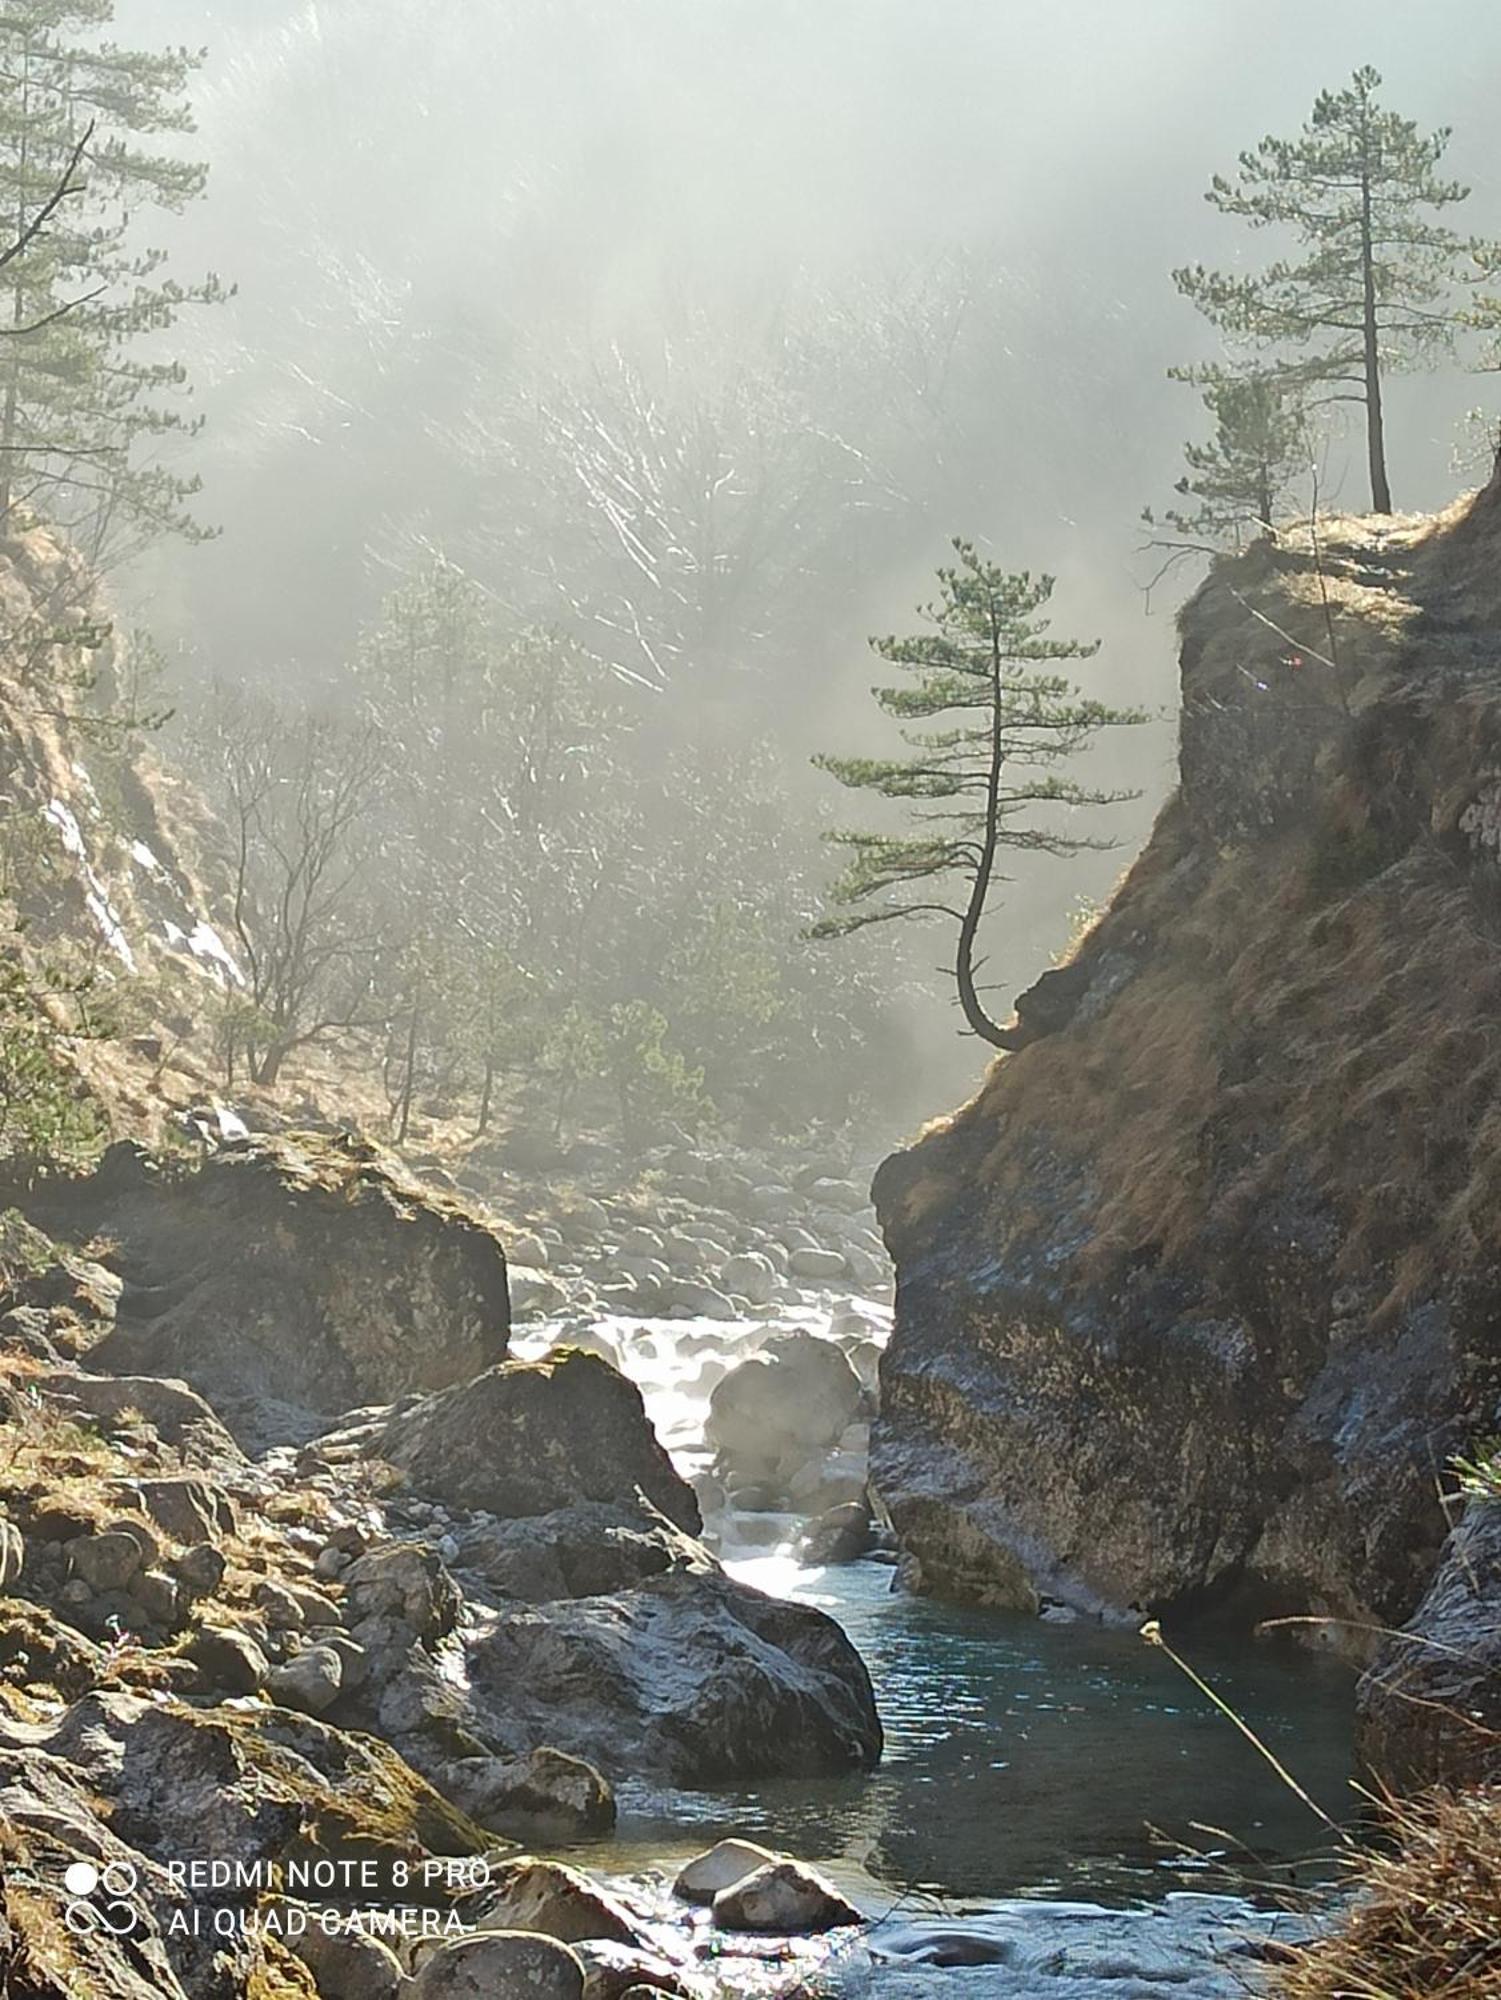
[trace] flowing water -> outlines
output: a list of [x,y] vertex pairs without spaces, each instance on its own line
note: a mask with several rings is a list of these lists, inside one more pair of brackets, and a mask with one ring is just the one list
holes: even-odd
[[[868,1664],[886,1732],[886,1756],[874,1773],[691,1792],[623,1786],[618,1835],[590,1864],[620,1874],[669,1869],[721,1836],[736,1832],[819,1864],[870,1913],[897,1927],[911,1916],[1002,1929],[1009,1972],[875,1975],[878,1990],[915,2000],[930,1992],[984,1996],[1052,1990],[1034,1966],[1040,1950],[1071,1996],[1097,1990],[1054,1945],[1080,1931],[1109,1943],[1111,1994],[1243,1990],[1197,1971],[1206,1916],[1219,1925],[1331,1874],[1336,1837],[1172,1661],[1131,1632],[946,1606],[893,1591],[893,1569],[875,1560],[823,1571],[798,1566],[793,1518],[751,1514],[721,1523],[722,1554],[732,1572],[770,1592],[818,1605],[839,1620]],[[1185,1641],[1193,1664],[1334,1821],[1351,1818],[1351,1674],[1337,1663],[1270,1643]],[[658,1429],[689,1473],[702,1467],[703,1355],[753,1337],[750,1330],[697,1321],[600,1323],[643,1392]],[[1162,1971],[1163,1985],[1142,1982],[1145,1960]],[[1106,1910],[1152,1914],[1104,1921]]]

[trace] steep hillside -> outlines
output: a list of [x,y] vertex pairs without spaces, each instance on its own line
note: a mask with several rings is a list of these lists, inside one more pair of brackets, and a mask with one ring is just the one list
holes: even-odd
[[208,916],[211,899],[192,858],[205,809],[162,765],[138,724],[141,704],[130,645],[113,627],[95,581],[79,559],[42,530],[0,540],[0,946],[66,1031],[59,1050],[91,1088],[106,1124],[145,1135],[159,1130],[168,1106],[151,1081],[164,1056],[190,1037],[211,1048],[213,1003],[241,980],[232,955]]
[[880,1170],[876,1196],[899,1275],[896,1335],[884,1361],[874,1474],[918,1589],[1028,1608],[1053,1600],[1088,1613],[1326,1614],[1347,1623],[1324,1634],[1358,1650],[1361,1623],[1402,1621],[1422,1596],[1446,1528],[1440,1493],[1449,1456],[1497,1429],[1501,1371],[1501,478],[1439,520],[1340,521],[1218,564],[1183,614],[1180,789],[1074,962],[1043,979],[1018,1009],[1027,1044],[997,1064],[977,1099]]

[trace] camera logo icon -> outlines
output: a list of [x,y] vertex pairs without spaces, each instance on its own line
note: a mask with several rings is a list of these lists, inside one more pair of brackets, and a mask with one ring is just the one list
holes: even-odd
[[139,1871],[130,1863],[112,1860],[101,1867],[82,1859],[69,1864],[63,1875],[63,1885],[69,1899],[64,1910],[65,1925],[76,1935],[102,1934],[117,1937],[131,1936],[141,1924],[141,1912],[135,1899],[139,1886]]

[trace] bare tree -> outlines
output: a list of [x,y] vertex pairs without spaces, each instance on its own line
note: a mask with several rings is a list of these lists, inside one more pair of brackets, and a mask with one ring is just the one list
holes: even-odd
[[383,937],[373,875],[380,845],[374,816],[385,772],[377,735],[321,716],[298,717],[294,725],[269,703],[218,691],[214,697],[207,750],[226,833],[231,881],[231,919],[249,986],[237,1038],[247,1052],[257,1082],[274,1085],[289,1054],[334,1032],[380,1025],[374,985]]

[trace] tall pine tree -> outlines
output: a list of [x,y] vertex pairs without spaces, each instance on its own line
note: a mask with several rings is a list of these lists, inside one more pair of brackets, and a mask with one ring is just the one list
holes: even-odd
[[[202,56],[180,48],[155,54],[125,49],[103,38],[114,14],[113,0],[6,0],[0,18],[0,216],[22,248],[0,274],[0,527],[11,530],[18,510],[46,517],[74,533],[96,561],[162,531],[201,535],[188,504],[199,486],[157,456],[164,442],[199,428],[184,406],[188,381],[181,361],[162,354],[160,339],[183,308],[227,296],[217,277],[186,286],[166,275],[164,255],[137,242],[137,220],[142,209],[180,210],[203,191],[206,169],[147,142],[194,129],[184,90]],[[57,203],[57,186],[79,150],[78,191]]]
[[[1135,794],[1088,788],[1056,772],[1103,727],[1144,720],[1138,711],[1115,709],[1085,697],[1049,663],[1090,657],[1096,644],[1049,637],[1043,610],[1054,588],[1052,577],[1007,573],[956,539],[957,564],[939,569],[940,598],[924,612],[932,629],[913,637],[873,639],[876,654],[913,675],[911,683],[872,691],[885,712],[903,723],[954,718],[953,726],[903,733],[914,755],[896,759],[820,757],[814,761],[842,783],[906,805],[917,825],[916,833],[839,832],[832,840],[852,850],[850,863],[830,892],[838,910],[814,926],[813,937],[837,937],[880,922],[941,916],[957,925],[954,975],[958,1000],[969,1030],[995,1047],[1012,1047],[1012,1033],[995,1021],[980,990],[977,954],[1002,849],[1068,854],[1113,843],[1071,830],[1074,810],[1127,800]],[[944,883],[959,881],[957,899],[948,903]]]
[[1357,70],[1346,90],[1322,93],[1297,138],[1268,138],[1241,156],[1234,180],[1216,176],[1205,199],[1256,229],[1271,227],[1291,232],[1301,247],[1256,275],[1212,271],[1198,265],[1173,272],[1177,287],[1233,342],[1247,341],[1270,354],[1291,383],[1364,406],[1371,500],[1376,512],[1392,511],[1383,414],[1383,378],[1390,369],[1417,366],[1448,348],[1469,317],[1457,301],[1458,288],[1474,275],[1487,247],[1448,228],[1438,214],[1466,199],[1470,190],[1438,172],[1452,133],[1445,127],[1429,134],[1377,102],[1382,77],[1370,67]]

